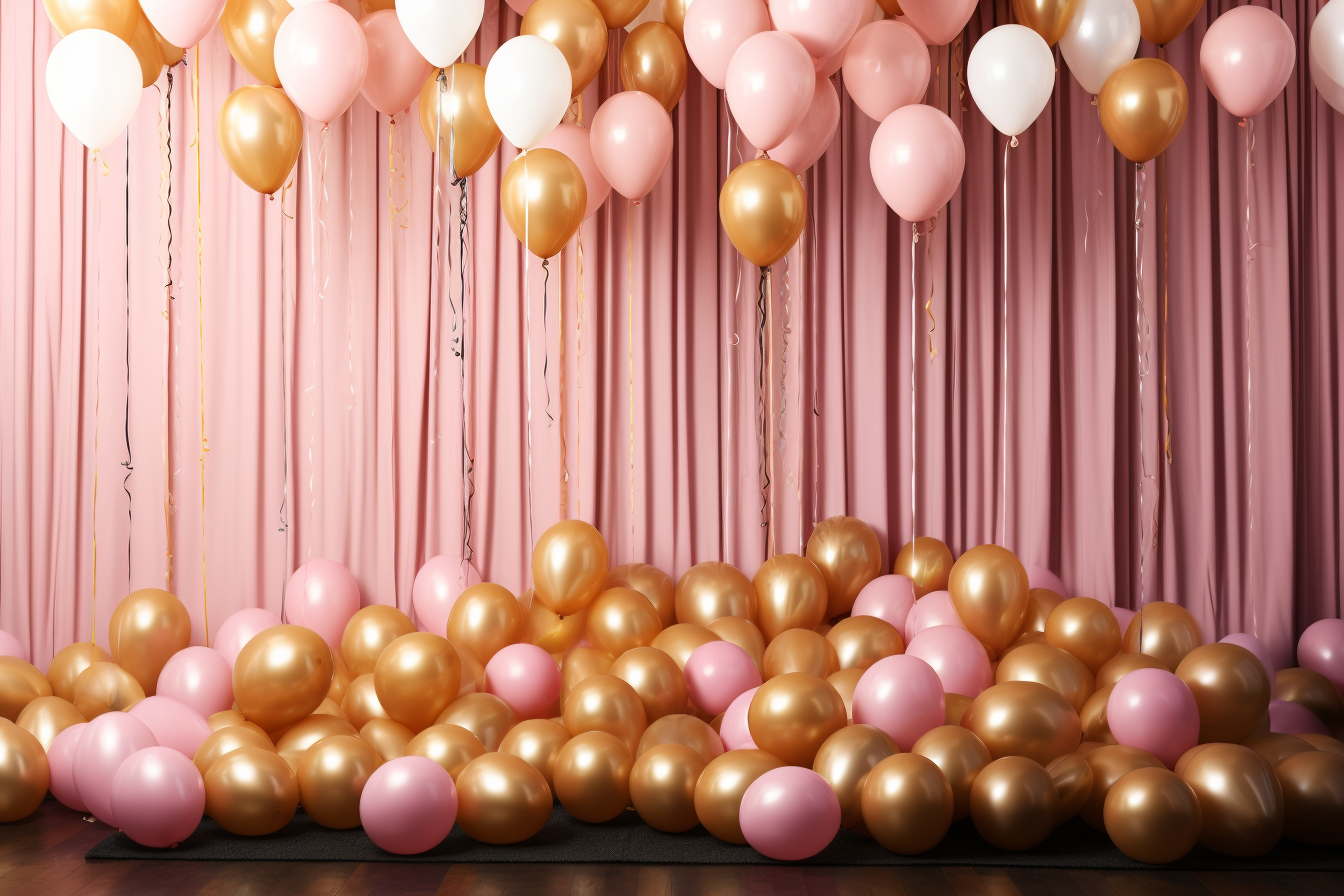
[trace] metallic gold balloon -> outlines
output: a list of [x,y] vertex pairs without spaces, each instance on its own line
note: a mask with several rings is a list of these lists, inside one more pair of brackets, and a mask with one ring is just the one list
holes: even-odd
[[633,563],[612,568],[608,574],[603,590],[618,586],[630,588],[644,595],[655,607],[658,612],[663,626],[667,627],[676,623],[675,610],[675,586],[670,576],[659,568],[645,563]]
[[600,10],[608,28],[613,29],[622,28],[637,18],[649,2],[657,2],[657,0],[593,0],[594,4]]
[[98,662],[87,668],[76,681],[73,704],[78,712],[88,721],[106,712],[113,711],[127,711],[146,697],[139,683],[131,674],[114,663]]
[[1031,631],[1024,630],[1013,643],[1003,650],[999,655],[1000,660],[1016,649],[1032,644],[1046,645],[1045,636],[1043,632]]
[[827,608],[827,592],[825,579],[821,571],[812,561],[795,554],[778,554],[761,565],[753,580],[758,603],[759,626],[768,644],[785,631],[792,629],[814,630],[825,621]]
[[401,636],[415,632],[416,628],[407,615],[393,606],[373,605],[361,609],[351,618],[345,629],[341,642],[341,653],[350,677],[372,673],[378,658],[386,647]]
[[675,613],[677,622],[705,627],[715,620],[726,617],[739,617],[754,623],[758,618],[757,593],[749,579],[739,570],[730,564],[716,561],[707,561],[691,567],[676,584],[674,595]]
[[[326,643],[315,631],[296,625],[279,625],[262,631],[249,640],[239,653],[233,668],[233,691],[239,709],[245,717],[269,732],[289,726],[311,714],[321,703],[329,691],[334,671],[333,655]],[[354,714],[344,706],[353,723]]]
[[229,52],[246,71],[263,84],[277,89],[282,86],[274,64],[274,43],[279,27],[293,9],[286,0],[227,0],[219,25]]
[[1198,744],[1185,752],[1177,761],[1172,770],[1179,776],[1184,776],[1184,770],[1194,756],[1201,752],[1209,746],[1209,744]]
[[1253,750],[1273,767],[1281,760],[1297,753],[1312,751],[1316,748],[1300,737],[1279,733],[1267,733],[1252,736],[1243,742],[1243,746]]
[[1095,686],[1097,690],[1113,685],[1126,675],[1141,668],[1156,668],[1170,671],[1162,661],[1156,657],[1135,653],[1120,653],[1102,666],[1095,675]]
[[882,572],[881,547],[876,535],[866,523],[854,517],[838,516],[826,519],[816,525],[807,543],[806,557],[814,563],[822,573],[828,598],[825,618],[829,619],[849,612],[860,590]]
[[912,580],[917,599],[934,592],[947,590],[949,578],[954,561],[951,551],[941,540],[928,536],[917,537],[914,544],[906,543],[898,553],[893,565],[892,573],[903,575]]
[[465,645],[453,644],[459,655],[462,678],[458,693],[458,699],[469,694],[485,692],[485,667]]
[[74,685],[78,675],[95,662],[112,662],[111,655],[96,645],[86,642],[79,642],[67,646],[55,654],[48,668],[46,676],[54,695],[73,703]]
[[601,68],[607,53],[608,27],[597,7],[589,0],[535,0],[522,17],[520,34],[538,36],[556,46],[562,53],[570,69],[573,96],[578,96],[591,82]]
[[368,721],[358,732],[359,738],[370,745],[374,749],[381,760],[386,761],[401,757],[416,734],[405,726],[390,719],[379,719],[375,718]]
[[[588,605],[600,592],[606,579],[608,567],[608,552],[606,543],[599,532],[589,524],[576,520],[566,520],[551,526],[537,541],[533,552],[532,567],[537,599],[558,615],[574,615]],[[533,184],[532,190],[538,193],[537,180],[541,165],[549,171],[564,169],[550,154],[561,155],[549,150],[539,150],[529,154]],[[564,204],[571,212],[575,206],[581,222],[586,200],[582,176],[578,174],[579,196],[569,196]],[[521,155],[510,168],[510,173],[518,166],[515,189],[522,189]],[[538,229],[538,208],[532,208],[531,227],[534,240]],[[506,216],[510,207],[510,199],[505,199]],[[521,232],[522,217],[514,231]],[[509,183],[510,174],[506,173],[505,184]]]
[[1075,752],[1057,758],[1045,767],[1055,785],[1059,800],[1058,814],[1056,820],[1057,826],[1068,821],[1078,814],[1091,796],[1094,780],[1094,773],[1081,752]]
[[543,775],[549,787],[554,791],[554,772],[556,759],[561,749],[571,738],[570,733],[558,722],[548,719],[534,719],[521,722],[506,734],[499,747],[500,752],[509,753],[521,758]]
[[614,664],[614,660],[610,655],[591,648],[581,647],[569,650],[561,664],[562,680],[562,691],[561,696],[562,706],[574,687],[584,680],[593,676],[607,674]]
[[715,728],[701,719],[687,714],[665,716],[651,723],[641,737],[635,753],[636,758],[655,746],[672,743],[680,744],[695,749],[708,763],[724,753],[723,743]]
[[1278,841],[1284,829],[1284,793],[1275,772],[1264,759],[1251,749],[1236,744],[1212,743],[1189,759],[1181,776],[1194,791],[1202,808],[1203,820],[1199,842],[1218,853],[1244,857],[1259,856],[1269,851]]
[[[719,212],[724,229],[732,243],[750,263],[762,268],[768,268],[783,258],[797,242],[806,220],[807,199],[801,184],[786,166],[766,157],[741,164],[728,175],[719,197]],[[760,573],[757,574],[757,593],[761,596]]]
[[471,761],[463,768],[456,781],[458,804],[457,822],[468,836],[478,841],[496,844],[509,844],[527,840],[541,831],[550,815],[553,805],[552,793],[541,773],[526,761],[510,753],[490,752]]
[[194,762],[202,776],[206,775],[215,762],[225,755],[243,747],[250,747],[276,753],[276,749],[268,737],[257,729],[238,726],[231,726],[215,730],[198,748],[194,757]]
[[326,697],[339,706],[343,704],[345,694],[353,678],[343,658],[337,653],[333,651],[333,678]]
[[1060,603],[1051,613],[1044,631],[1047,643],[1076,657],[1093,676],[1109,661],[1119,653],[1122,637],[1115,615],[1108,606],[1092,598],[1078,597]]
[[1194,648],[1178,665],[1175,672],[1190,689],[1199,708],[1200,742],[1241,743],[1253,734],[1262,716],[1267,712],[1271,695],[1271,682],[1261,662],[1249,651],[1237,645],[1221,642]]
[[632,687],[642,702],[647,722],[652,722],[665,716],[685,713],[687,708],[687,695],[685,679],[682,671],[667,653],[652,647],[637,647],[623,653],[609,668],[610,674],[624,681]]
[[746,844],[739,822],[739,815],[742,799],[749,786],[768,771],[783,767],[786,763],[764,750],[733,750],[709,762],[702,773],[696,786],[694,802],[697,816],[704,827],[714,836],[729,843]]
[[863,796],[864,782],[875,767],[884,760],[900,752],[894,741],[879,729],[866,725],[852,725],[839,729],[822,744],[813,762],[812,769],[830,784],[840,802],[842,828],[854,828],[864,823],[861,801]]
[[748,727],[753,741],[761,748],[779,757],[787,764],[811,767],[823,743],[833,734],[845,726],[847,721],[843,700],[833,687],[823,679],[806,673],[787,673],[767,680],[757,691],[751,702],[748,714]]
[[[452,643],[465,646],[481,663],[487,663],[502,648],[519,642],[524,634],[522,612],[516,597],[500,585],[484,583],[466,588],[454,603],[447,622],[447,637]],[[453,694],[458,691],[455,684]]]
[[484,91],[485,70],[482,66],[463,62],[433,72],[419,94],[418,111],[422,131],[431,147],[437,143],[440,157],[449,160],[449,170],[461,178],[476,174],[494,155],[503,136],[488,108]]
[[1315,733],[1307,733],[1298,736],[1318,750],[1329,752],[1344,756],[1344,742],[1332,737]]
[[707,764],[703,756],[693,749],[682,744],[668,743],[655,746],[644,752],[634,761],[629,777],[629,790],[631,802],[641,819],[657,830],[673,833],[688,831],[699,823],[695,808],[696,785]]
[[826,635],[826,639],[835,647],[841,669],[857,668],[866,669],[882,658],[904,653],[904,643],[897,629],[885,620],[869,616],[852,616],[837,622]]
[[134,592],[122,600],[123,613],[119,618],[118,635],[111,639],[113,646],[112,654],[115,662],[137,679],[147,697],[155,694],[159,673],[172,655],[190,645],[191,621],[186,609],[176,597],[166,591],[150,588]]
[[467,729],[479,739],[488,753],[497,751],[505,735],[518,723],[518,719],[506,702],[491,694],[477,693],[460,698],[450,705],[435,721],[435,725],[451,724]]
[[[687,10],[693,0],[664,0],[663,12],[665,24],[672,28],[678,38],[684,41],[684,23]],[[650,3],[655,3],[659,0],[650,0]]]
[[952,820],[960,820],[970,814],[970,801],[971,789],[976,777],[992,760],[989,751],[976,735],[964,728],[952,724],[932,729],[919,738],[913,746],[911,752],[929,759],[940,769],[951,787],[953,798],[953,811]]
[[1114,688],[1113,683],[1097,690],[1088,698],[1079,714],[1082,727],[1083,740],[1105,744],[1118,743],[1110,731],[1107,716],[1107,708],[1110,696]]
[[1021,756],[1007,756],[990,763],[978,775],[972,787],[971,798],[971,816],[976,829],[987,842],[1000,849],[1018,851],[1033,848],[1045,840],[1053,830],[1059,813],[1059,797],[1050,774],[1037,762]]
[[1028,603],[1029,585],[1026,571],[1017,557],[1003,547],[990,544],[972,548],[962,555],[953,566],[948,582],[948,588],[954,608],[967,629],[985,645],[991,658],[1014,641],[1021,631]]
[[86,721],[72,703],[57,696],[43,696],[32,701],[17,715],[16,724],[36,738],[42,746],[44,751],[49,750],[52,742],[60,732],[73,725]]
[[1172,143],[1183,127],[1187,115],[1189,99],[1185,82],[1177,70],[1164,61],[1151,58],[1140,58],[1122,65],[1106,81],[1097,99],[1102,125],[1114,145],[1128,160],[1141,164],[1156,158]]
[[1062,596],[1050,589],[1034,588],[1029,591],[1028,605],[1019,639],[1025,637],[1030,633],[1040,633],[1044,636],[1047,621],[1051,612],[1065,600]]
[[1133,747],[1118,745],[1111,745],[1091,750],[1083,756],[1093,773],[1093,781],[1091,793],[1078,813],[1084,821],[1096,830],[1105,831],[1104,818],[1104,804],[1110,789],[1118,779],[1132,771],[1143,768],[1165,768],[1161,762],[1145,751]]
[[1049,46],[1054,46],[1064,35],[1069,25],[1079,0],[1013,0],[1012,6],[1018,23],[1034,30],[1044,39]]
[[[431,726],[413,737],[405,747],[401,755],[420,756],[430,759],[445,769],[455,782],[468,763],[486,753],[485,747],[473,733],[457,725],[446,724]],[[507,735],[504,740],[505,745],[509,742]],[[519,728],[530,723],[522,723]],[[517,752],[512,749],[505,752]]]
[[1333,683],[1322,674],[1313,670],[1298,668],[1289,668],[1278,671],[1274,683],[1273,698],[1296,703],[1308,709],[1337,737],[1344,733],[1344,699]]
[[96,29],[110,32],[128,44],[133,37],[137,20],[141,12],[137,0],[42,0],[48,16],[59,35],[63,37],[77,30]]
[[996,668],[996,682],[1033,681],[1045,685],[1065,698],[1076,712],[1080,712],[1093,692],[1094,678],[1083,663],[1069,653],[1047,644],[1029,644],[1003,655]]
[[626,681],[609,674],[591,676],[575,686],[565,701],[563,715],[563,726],[573,735],[594,731],[602,731],[614,736],[623,742],[633,757],[647,726],[647,720],[640,696]]
[[679,35],[665,23],[649,21],[642,24],[629,34],[622,49],[619,62],[622,89],[642,92],[654,96],[670,114],[683,94],[687,79],[687,56]]
[[315,709],[313,714],[325,714],[335,716],[348,721],[344,712],[338,704],[328,697]]
[[709,623],[707,628],[724,640],[737,645],[747,652],[759,669],[763,666],[766,645],[764,637],[758,626],[744,618],[732,616],[726,616]]
[[553,654],[563,654],[580,641],[587,627],[588,612],[587,608],[576,614],[562,617],[555,613],[538,601],[533,600],[530,604],[525,620],[525,640]]
[[347,720],[353,726],[363,727],[370,720],[376,718],[390,718],[379,701],[376,693],[374,677],[371,673],[357,677],[350,685],[342,702],[342,709]]
[[1180,34],[1192,23],[1205,0],[1135,0],[1135,5],[1138,10],[1142,37],[1160,46],[1167,44]]
[[622,586],[602,591],[588,607],[587,637],[597,648],[617,657],[629,650],[650,646],[662,629],[661,620],[653,604],[637,591]]
[[243,836],[263,836],[280,830],[293,818],[299,802],[299,790],[296,776],[285,760],[275,753],[254,747],[241,747],[219,758],[204,776],[206,799],[205,811],[224,830]]
[[1032,681],[1014,681],[995,685],[982,692],[967,709],[961,724],[979,737],[996,760],[1005,756],[1024,756],[1044,765],[1077,749],[1081,741],[1081,723],[1077,714],[1065,698],[1049,687]]
[[848,719],[852,721],[853,713],[852,705],[854,692],[858,682],[866,670],[856,668],[841,670],[827,677],[827,681],[836,689],[844,702]]
[[1273,767],[1283,793],[1284,819],[1284,836],[1297,841],[1314,845],[1339,847],[1344,844],[1344,757],[1324,750],[1299,753],[1286,757]]
[[305,811],[320,825],[334,829],[348,829],[360,826],[359,804],[362,792],[370,776],[383,762],[373,747],[360,738],[342,735],[325,739],[307,751],[299,763],[296,778],[300,796]]
[[213,733],[226,728],[239,727],[249,730],[263,737],[270,743],[270,737],[261,727],[252,722],[246,720],[242,713],[235,710],[225,710],[211,715],[207,721]]
[[31,733],[7,720],[0,719],[0,823],[14,822],[30,816],[42,804],[50,784],[50,771],[43,746]]
[[1186,655],[1203,643],[1198,623],[1189,611],[1173,603],[1158,601],[1145,605],[1130,622],[1123,641],[1124,653],[1149,655],[1162,663],[1158,668],[1165,668],[1174,672]]
[[621,739],[603,731],[594,730],[574,735],[557,754],[553,773],[555,796],[570,814],[582,821],[597,823],[609,821],[619,816],[631,804],[630,777],[633,765],[633,753]]
[[[457,697],[461,682],[461,663],[457,651],[447,639],[433,634],[417,632],[397,638],[380,655],[374,671],[374,683],[378,700],[390,718],[417,732],[429,727]],[[512,596],[506,593],[516,623],[520,614]],[[453,630],[454,617],[450,615],[449,632]]]
[[654,640],[651,646],[664,652],[673,658],[679,668],[684,669],[686,661],[696,648],[706,643],[723,639],[708,628],[689,623],[680,623],[664,629]]
[[0,716],[12,722],[16,720],[25,707],[36,699],[53,695],[52,687],[44,676],[31,664],[17,657],[0,656]]
[[170,67],[182,62],[185,57],[185,49],[174,45],[170,43],[160,34],[156,31],[155,35],[160,51],[162,60],[165,65]]
[[[142,12],[137,22],[136,28],[129,45],[136,56],[141,68],[142,80],[142,89],[152,86],[158,79],[165,65],[162,43],[163,39]],[[178,49],[179,59],[182,51]]]
[[783,632],[770,642],[765,651],[761,671],[763,679],[767,680],[788,673],[802,672],[821,678],[826,678],[840,670],[838,653],[833,643],[815,632],[804,629],[790,629]]
[[1164,768],[1143,768],[1124,775],[1110,789],[1104,805],[1105,830],[1117,847],[1129,857],[1138,861],[1155,864],[1173,862],[1187,855],[1198,841],[1202,818],[1200,803],[1192,789],[1174,773]]
[[275,741],[275,749],[289,764],[291,768],[297,769],[300,760],[310,747],[327,738],[340,735],[353,737],[358,736],[358,731],[346,721],[337,717],[328,715],[311,715],[277,734]]
[[954,796],[951,787],[938,766],[926,757],[911,753],[892,755],[882,760],[866,774],[861,785],[861,820],[870,835],[885,848],[899,854],[911,855],[925,852],[937,845],[947,833],[954,816]]

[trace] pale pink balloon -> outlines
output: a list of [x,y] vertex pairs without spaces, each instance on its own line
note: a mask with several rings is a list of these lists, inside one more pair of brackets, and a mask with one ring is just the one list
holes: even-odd
[[1143,668],[1133,671],[1116,683],[1106,707],[1108,724],[1117,743],[1145,750],[1172,769],[1183,754],[1198,743],[1200,724],[1198,706],[1189,688],[1179,677],[1164,669]]
[[1053,591],[1066,599],[1071,597],[1062,580],[1057,574],[1045,567],[1028,564],[1024,567],[1028,576],[1030,589],[1047,589]]
[[592,156],[602,175],[619,194],[631,199],[641,199],[655,186],[665,170],[672,154],[674,137],[671,117],[657,99],[640,91],[624,91],[611,96],[594,114],[591,124],[590,141]]
[[1297,649],[1297,660],[1300,667],[1316,671],[1332,681],[1339,690],[1344,694],[1344,619],[1322,619],[1307,627],[1299,638]]
[[722,90],[725,86],[730,62],[737,50],[747,38],[769,30],[772,26],[768,10],[762,0],[696,0],[687,8],[683,30],[684,40],[688,54],[696,67],[710,84]]
[[74,763],[75,752],[81,736],[88,723],[79,722],[61,731],[53,740],[47,752],[47,757],[50,773],[49,789],[54,797],[65,806],[79,812],[89,812],[88,807],[79,794],[74,781]]
[[917,740],[930,730],[945,724],[945,693],[937,672],[925,660],[907,655],[895,655],[881,659],[866,670],[855,687],[852,704],[854,723],[870,725],[888,734],[903,751],[909,751]]
[[318,2],[295,9],[285,18],[276,35],[274,46],[275,66],[286,93],[300,111],[319,122],[329,123],[345,112],[358,94],[369,66],[369,47],[359,24],[347,11],[334,3]]
[[560,669],[553,657],[543,649],[532,644],[518,643],[501,648],[487,663],[485,669],[485,690],[507,702],[519,719],[531,719],[549,717],[548,712],[561,694],[562,680]]
[[884,120],[875,133],[870,152],[870,166],[874,182],[887,204],[902,218],[911,222],[925,221],[940,211],[954,195],[959,187],[965,165],[965,147],[959,130],[947,115],[929,105],[913,104],[896,109]]
[[196,46],[218,21],[226,4],[226,0],[140,0],[140,6],[152,25],[169,43],[185,49]]
[[724,713],[720,726],[720,737],[725,750],[759,749],[751,736],[748,724],[748,714],[751,702],[759,688],[752,688],[735,698]]
[[412,601],[417,624],[421,631],[442,635],[446,635],[448,617],[458,596],[467,588],[483,582],[479,573],[471,563],[464,564],[457,559],[444,555],[439,555],[428,560],[415,576],[412,591]]
[[156,695],[140,701],[130,708],[129,714],[144,723],[150,730],[158,744],[176,750],[189,758],[193,758],[200,746],[211,733],[211,729],[205,717],[189,706],[171,697]]
[[536,0],[507,0],[508,5],[520,16],[524,15]]
[[730,109],[742,132],[753,146],[768,152],[778,146],[797,129],[807,115],[816,88],[816,75],[811,57],[796,39],[779,32],[769,31],[754,35],[743,42],[729,64],[725,92]]
[[583,175],[587,192],[585,219],[592,216],[607,200],[611,192],[611,185],[603,175],[594,158],[591,141],[591,133],[585,126],[575,123],[561,123],[535,147],[552,149],[561,152],[575,164]]
[[[215,634],[213,649],[222,655],[231,668],[243,646],[257,634],[268,628],[282,624],[282,620],[274,614],[262,608],[247,608],[236,612],[226,619]],[[293,618],[293,613],[288,614]]]
[[741,647],[728,641],[708,642],[695,649],[687,659],[684,669],[688,696],[694,705],[712,716],[725,712],[741,694],[760,687],[762,680],[760,672],[751,656]]
[[796,38],[814,59],[828,59],[841,51],[860,27],[872,14],[872,3],[868,0],[769,0],[768,9],[776,30]]
[[159,746],[140,750],[124,761],[113,778],[111,792],[112,811],[121,830],[136,843],[153,848],[168,848],[183,842],[198,828],[205,810],[205,790],[201,774],[191,759],[170,748]]
[[28,651],[18,639],[8,632],[0,630],[0,656],[6,656],[15,657],[28,662]]
[[98,716],[83,729],[74,751],[73,764],[73,781],[79,796],[91,814],[101,821],[115,827],[116,823],[111,807],[111,792],[113,777],[122,763],[137,751],[159,745],[150,729],[140,720],[124,712],[108,712]]
[[201,646],[191,646],[173,655],[164,666],[157,681],[156,694],[179,701],[204,717],[230,709],[233,703],[231,664],[218,650]]
[[1272,700],[1268,708],[1271,732],[1295,735],[1309,733],[1327,735],[1331,733],[1324,723],[1311,711],[1298,703],[1282,700]]
[[940,625],[925,630],[907,643],[905,655],[919,658],[928,663],[938,675],[945,692],[974,698],[995,682],[988,656],[982,644],[966,629],[948,625]]
[[771,158],[783,164],[796,174],[802,174],[814,165],[830,147],[840,121],[840,102],[835,87],[827,77],[818,76],[811,104],[803,121],[795,131],[782,143],[770,152]]
[[934,45],[948,44],[963,31],[978,6],[979,0],[901,0],[900,6],[909,22]]
[[302,625],[318,633],[334,651],[339,650],[342,637],[349,621],[360,608],[361,600],[359,585],[347,568],[331,560],[319,559],[310,561],[295,571],[287,584],[285,610],[286,620],[292,624]]
[[756,851],[770,858],[783,861],[797,861],[812,857],[827,847],[838,832],[841,820],[841,811],[838,798],[826,780],[810,769],[792,766],[767,771],[748,787],[741,802],[739,818],[744,838]]
[[886,20],[868,24],[859,30],[845,52],[843,67],[844,84],[855,104],[869,117],[880,122],[897,109],[907,105],[923,102],[931,75],[931,68],[927,47],[912,27],[898,22]]
[[903,633],[909,615],[916,603],[913,581],[904,575],[892,574],[877,577],[867,584],[857,596],[851,612],[852,616],[871,616],[882,619]]
[[372,106],[379,112],[390,116],[407,108],[417,97],[432,68],[429,62],[422,57],[407,37],[394,9],[382,9],[364,16],[358,23],[364,34],[368,49],[368,68],[360,90]]
[[1242,647],[1252,653],[1260,661],[1268,676],[1270,683],[1273,684],[1278,669],[1268,648],[1259,638],[1253,635],[1242,633],[1232,633],[1220,639],[1220,643],[1227,643]]
[[1280,15],[1265,7],[1248,5],[1234,8],[1220,16],[1209,27],[1200,46],[1200,66],[1210,90],[1227,111],[1235,117],[1246,118],[1259,113],[1279,96],[1291,76],[1296,60],[1296,49],[1293,34]]
[[373,842],[385,851],[402,855],[418,854],[437,846],[449,833],[455,822],[458,800],[454,784],[447,771],[433,760],[420,756],[405,756],[388,761],[373,772],[363,789],[360,800],[360,818],[363,828]]
[[1111,607],[1112,612],[1119,624],[1122,635],[1127,632],[1129,624],[1137,614],[1135,611],[1120,607]]
[[956,611],[948,591],[938,591],[929,593],[917,601],[907,617],[904,629],[905,640],[908,643],[921,632],[936,626],[951,626],[964,629],[965,626]]

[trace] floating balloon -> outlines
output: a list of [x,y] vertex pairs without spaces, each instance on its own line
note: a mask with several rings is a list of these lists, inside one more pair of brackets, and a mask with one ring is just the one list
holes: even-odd
[[900,0],[899,5],[908,22],[935,45],[949,44],[966,27],[978,4],[978,0]]
[[1131,161],[1142,164],[1161,154],[1178,135],[1185,121],[1189,102],[1186,86],[1179,73],[1167,63],[1158,59],[1142,58],[1122,65],[1107,80],[1098,97],[1102,124],[1116,148]]
[[77,30],[96,29],[108,32],[129,43],[135,30],[137,20],[141,14],[138,3],[134,0],[43,0],[43,5],[52,24],[62,38]]
[[658,99],[645,93],[627,90],[610,97],[593,115],[591,131],[591,147],[594,160],[606,181],[620,194],[631,199],[640,199],[651,191],[663,174],[673,150],[673,131],[671,118]]
[[787,167],[796,174],[801,175],[815,164],[831,145],[840,120],[840,104],[838,94],[828,78],[818,75],[812,101],[802,122],[795,131],[771,151],[771,157]]
[[1142,36],[1139,14],[1132,0],[1077,0],[1076,8],[1059,43],[1061,51],[1070,69],[1085,91],[1095,96],[1100,93],[1105,82],[1114,71],[1134,58]]
[[753,146],[769,151],[780,145],[803,122],[813,98],[816,77],[813,63],[805,48],[795,38],[777,31],[766,31],[747,38],[736,51],[727,69],[725,96],[734,117],[743,133]]
[[696,67],[710,84],[719,89],[724,89],[727,82],[729,65],[735,53],[749,37],[770,30],[773,26],[765,4],[759,0],[707,0],[692,11],[693,4],[687,4],[684,13],[682,36],[689,54]]
[[396,13],[405,32],[421,55],[434,66],[442,68],[453,64],[471,43],[481,25],[484,11],[484,0],[399,0],[395,5]]
[[140,7],[155,29],[174,45],[181,47],[193,47],[201,41],[220,19],[225,6],[225,0],[140,0]]
[[285,0],[228,0],[219,21],[221,32],[231,55],[250,74],[265,85],[276,88],[282,87],[274,62],[274,48],[276,36],[281,24],[294,8]]
[[767,158],[749,161],[737,167],[728,177],[720,194],[719,207],[720,217],[726,232],[735,247],[754,265],[765,269],[780,261],[797,242],[806,220],[806,196],[801,185],[790,170],[780,163]]
[[521,758],[509,753],[499,752],[484,755],[468,763],[456,780],[458,800],[457,822],[468,836],[477,841],[496,844],[509,844],[527,840],[541,831],[550,815],[553,803],[551,790],[542,774]]
[[351,15],[335,3],[319,2],[300,6],[284,19],[277,32],[274,45],[275,67],[286,93],[297,108],[318,122],[329,123],[345,112],[359,93],[369,67],[369,51],[365,34]]
[[1311,31],[1308,55],[1312,80],[1324,99],[1335,109],[1344,108],[1344,72],[1344,42],[1340,39],[1344,34],[1344,3],[1327,2],[1317,13]]
[[299,112],[283,91],[264,85],[249,85],[232,92],[221,107],[217,136],[221,152],[232,170],[244,183],[259,193],[273,194],[283,187],[298,158],[303,140],[303,125]]
[[[593,156],[590,130],[577,123],[562,123],[538,144],[538,148],[552,149],[560,152],[570,159],[579,169],[585,182],[587,200],[585,208],[585,219],[592,216],[610,196],[611,186],[603,176]],[[609,575],[606,587],[624,583],[615,581]],[[539,606],[539,602],[532,604],[534,608]]]
[[1009,24],[990,29],[975,45],[967,62],[967,82],[972,95],[981,111],[1000,132],[1014,139],[1029,128],[1044,109],[1053,90],[1055,70],[1054,59],[1049,47],[1039,34],[1026,26]]
[[555,150],[535,149],[516,158],[506,171],[501,187],[501,199],[506,219],[517,237],[537,257],[547,259],[560,253],[582,224],[587,202],[586,188],[581,171],[570,159]]
[[1204,0],[1133,0],[1140,18],[1143,37],[1160,46],[1168,44],[1191,24],[1199,10],[1203,6]]
[[572,95],[577,96],[588,86],[601,68],[607,53],[608,29],[600,11],[590,0],[536,0],[528,8],[522,19],[519,34],[537,36],[556,46],[564,56],[571,75]]
[[394,10],[389,9],[373,12],[363,17],[358,23],[365,36],[368,52],[368,67],[360,90],[372,106],[382,114],[391,115],[408,108],[418,95],[432,68],[418,53],[402,28]]
[[1061,40],[1077,11],[1079,0],[1012,0],[1013,11],[1018,22],[1036,32],[1049,46],[1053,46]]
[[843,67],[845,87],[860,110],[877,122],[883,121],[898,108],[922,102],[927,91],[931,70],[927,48],[917,32],[909,25],[899,22],[885,20],[869,23],[858,30],[845,52]]
[[1292,73],[1296,55],[1295,42],[1291,31],[1280,16],[1267,8],[1250,6],[1235,8],[1218,17],[1208,29],[1200,46],[1200,66],[1211,92],[1234,117],[1248,118],[1262,111],[1281,93]]
[[506,42],[497,49],[487,68],[484,89],[490,113],[505,137],[519,149],[531,149],[560,123],[569,105],[572,80],[564,53],[543,38],[532,35],[521,35]]
[[[637,91],[654,97],[669,114],[683,95],[687,78],[687,60],[686,53],[677,34],[669,26],[656,22],[646,22],[631,32],[622,49],[619,62],[619,69],[622,87],[626,91]],[[655,6],[658,0],[651,0],[650,7]]]

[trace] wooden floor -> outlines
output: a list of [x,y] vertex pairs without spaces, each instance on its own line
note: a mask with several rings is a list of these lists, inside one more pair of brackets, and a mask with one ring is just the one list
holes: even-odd
[[673,896],[679,894],[714,896],[852,896],[883,894],[979,896],[1171,896],[1188,893],[1221,896],[1339,896],[1344,893],[1344,873],[1320,874],[1287,873],[1087,872],[1052,870],[968,868],[793,868],[746,866],[506,865],[437,865],[352,863],[86,862],[83,854],[112,830],[48,800],[31,819],[0,827],[0,896],[114,896],[162,896],[283,894],[287,896],[366,896],[370,894],[481,896]]

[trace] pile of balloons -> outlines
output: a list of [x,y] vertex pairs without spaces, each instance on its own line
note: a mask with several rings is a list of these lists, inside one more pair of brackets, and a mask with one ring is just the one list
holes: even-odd
[[[281,619],[260,608],[239,611],[220,627],[213,647],[191,646],[189,615],[175,596],[156,590],[135,591],[115,608],[109,627],[110,654],[89,643],[60,650],[44,675],[27,662],[17,639],[0,634],[0,822],[33,813],[47,792],[154,848],[182,842],[207,814],[229,832],[257,837],[281,830],[301,805],[319,824],[338,830],[360,826],[386,851],[409,855],[436,847],[456,823],[472,839],[499,844],[524,841],[542,830],[556,801],[585,823],[609,821],[631,808],[657,830],[680,833],[701,824],[714,835],[786,861],[824,850],[843,826],[906,855],[935,847],[954,820],[969,816],[986,842],[1006,850],[1030,849],[1077,814],[1141,862],[1173,862],[1199,842],[1228,855],[1258,856],[1284,836],[1310,844],[1344,845],[1344,620],[1321,620],[1300,636],[1297,668],[1277,670],[1260,640],[1240,633],[1207,645],[1188,610],[1158,601],[1133,614],[1085,597],[1067,598],[1058,578],[991,544],[955,558],[943,542],[925,537],[903,547],[885,576],[877,536],[857,518],[835,517],[817,525],[803,554],[772,556],[751,578],[725,562],[701,562],[676,581],[646,563],[610,567],[606,541],[586,522],[561,521],[538,539],[532,561],[534,587],[520,597],[493,583],[471,584],[421,627],[393,606],[361,606],[358,584],[340,564],[315,560],[293,574]],[[430,562],[421,576],[440,578],[442,563]]]

